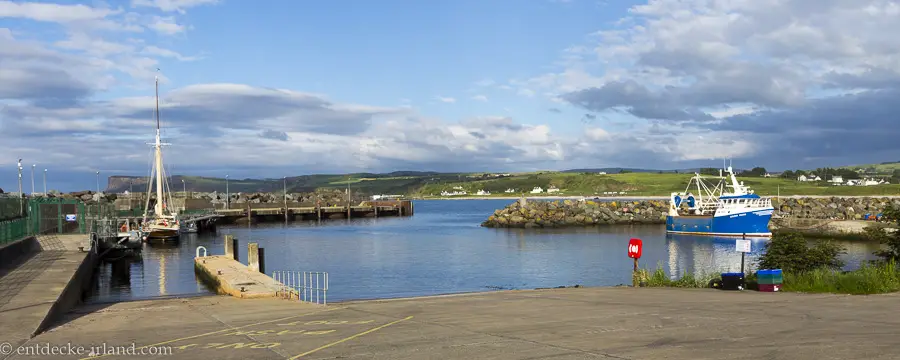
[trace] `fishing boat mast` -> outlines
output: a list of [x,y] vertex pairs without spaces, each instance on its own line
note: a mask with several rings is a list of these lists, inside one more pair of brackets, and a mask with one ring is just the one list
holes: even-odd
[[155,78],[155,98],[156,104],[155,106],[156,122],[155,153],[154,157],[156,178],[156,191],[157,199],[154,210],[158,217],[163,215],[163,205],[164,201],[163,192],[162,174],[163,174],[161,149],[160,128],[159,100],[158,83],[158,75]]

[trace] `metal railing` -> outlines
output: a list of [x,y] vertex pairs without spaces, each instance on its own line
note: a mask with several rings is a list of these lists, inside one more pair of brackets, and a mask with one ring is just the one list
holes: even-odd
[[278,271],[277,271],[273,271],[272,278],[280,285],[280,289],[277,294],[280,298],[293,300],[294,299],[301,301],[319,304],[327,305],[328,276],[327,272]]

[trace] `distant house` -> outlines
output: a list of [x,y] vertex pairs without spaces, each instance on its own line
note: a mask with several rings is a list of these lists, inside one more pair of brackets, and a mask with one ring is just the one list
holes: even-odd
[[801,175],[796,179],[801,182],[805,182],[809,181],[806,175]]
[[842,177],[843,176],[832,176],[830,182],[836,184],[842,184],[844,181]]
[[533,194],[543,193],[543,189],[540,187],[534,187],[532,191],[530,192]]
[[509,188],[505,190],[505,193],[515,193],[516,191],[515,189]]
[[483,196],[491,195],[492,194],[488,191],[482,190],[478,190],[480,191],[477,191],[476,195]]
[[556,193],[560,191],[560,189],[559,189],[554,186],[550,186],[547,190],[548,193]]
[[605,175],[608,173],[606,172],[599,172],[597,174],[601,175]]
[[886,184],[888,183],[885,180],[881,179],[866,178],[862,183],[862,185],[866,186],[870,186]]

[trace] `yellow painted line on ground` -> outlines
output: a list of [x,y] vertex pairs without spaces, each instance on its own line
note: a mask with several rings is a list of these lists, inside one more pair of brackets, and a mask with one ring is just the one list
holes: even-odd
[[[137,349],[141,349],[163,345],[180,341],[203,337],[216,334],[248,327],[256,326],[290,319],[317,314],[344,308],[336,307],[338,308],[331,308],[320,311],[317,311],[305,314],[297,315],[254,323],[237,327],[231,327],[220,330],[197,335],[190,336],[143,346]],[[107,356],[108,355],[97,355],[99,356],[87,357],[79,360],[83,360],[94,359]]]
[[413,318],[413,316],[408,316],[408,317],[385,324],[351,336],[322,346],[320,347],[292,357],[288,360],[294,360],[299,358],[319,351],[333,346],[356,338],[376,331],[398,323],[408,320]]

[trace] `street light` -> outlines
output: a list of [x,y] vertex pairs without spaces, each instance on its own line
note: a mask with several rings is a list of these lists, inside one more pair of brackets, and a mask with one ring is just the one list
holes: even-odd
[[185,181],[184,179],[181,179],[181,181],[183,185],[183,191],[185,199],[187,197]]
[[225,175],[226,187],[226,209],[229,209],[230,200],[230,196],[228,180],[229,175]]
[[34,173],[36,165],[37,164],[33,164],[32,167],[31,174],[32,192],[32,196],[34,196],[35,190],[35,178]]
[[17,167],[18,169],[18,182],[19,190],[20,198],[23,192],[22,187],[22,163],[21,165],[22,159],[18,159]]
[[287,223],[288,219],[288,209],[286,191],[286,175],[283,179],[284,204],[284,208],[285,220]]
[[100,193],[99,180],[99,176],[100,172],[98,171],[96,171],[96,181],[97,193]]
[[43,182],[44,194],[46,197],[47,193],[47,184],[46,182],[47,170],[45,167],[43,174]]
[[17,168],[18,166],[18,182],[20,202],[20,215],[24,215],[24,199],[22,185],[22,170],[23,170],[21,162],[22,162],[22,159],[18,159]]

